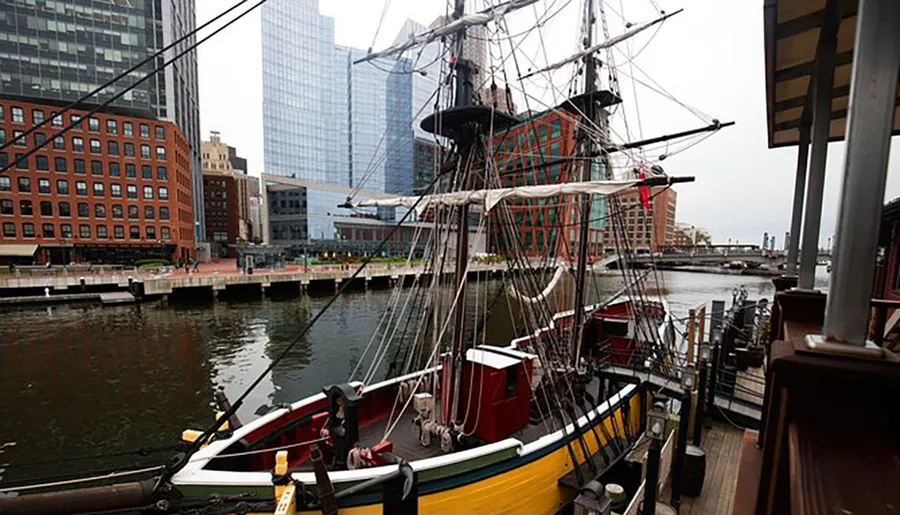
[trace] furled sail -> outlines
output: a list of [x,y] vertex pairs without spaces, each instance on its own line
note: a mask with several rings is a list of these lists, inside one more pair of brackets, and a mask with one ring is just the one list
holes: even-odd
[[591,181],[506,188],[462,191],[422,196],[408,196],[380,199],[349,200],[342,207],[352,208],[361,207],[405,207],[414,208],[420,213],[436,205],[454,206],[466,204],[481,205],[487,213],[504,199],[515,198],[544,198],[560,195],[582,194],[603,195],[612,195],[637,184],[641,180],[618,180],[608,181]]

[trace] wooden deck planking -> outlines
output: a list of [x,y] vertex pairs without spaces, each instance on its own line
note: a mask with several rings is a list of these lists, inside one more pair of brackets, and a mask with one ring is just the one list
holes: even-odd
[[[680,515],[721,515],[731,513],[736,487],[743,431],[726,424],[714,423],[713,427],[704,433],[702,445],[707,457],[705,480],[701,495],[696,498],[682,497]],[[670,504],[671,488],[668,484],[660,499]]]

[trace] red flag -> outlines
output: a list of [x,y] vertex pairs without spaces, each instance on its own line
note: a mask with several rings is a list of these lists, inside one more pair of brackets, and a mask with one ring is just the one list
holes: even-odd
[[[645,211],[649,211],[650,207],[649,198],[650,190],[649,186],[639,186],[639,191],[641,203]],[[647,175],[643,172],[638,172],[638,179],[645,179]]]

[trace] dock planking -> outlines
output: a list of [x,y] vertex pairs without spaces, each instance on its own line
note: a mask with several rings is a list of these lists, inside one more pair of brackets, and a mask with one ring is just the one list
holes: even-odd
[[[705,450],[707,459],[704,484],[701,496],[694,498],[682,497],[680,515],[721,515],[731,513],[735,494],[743,431],[727,424],[714,423],[712,427],[704,432],[701,447]],[[660,498],[670,504],[671,489],[668,485]]]

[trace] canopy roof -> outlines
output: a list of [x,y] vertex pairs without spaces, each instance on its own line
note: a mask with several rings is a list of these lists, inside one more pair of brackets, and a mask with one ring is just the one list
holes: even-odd
[[0,244],[0,256],[5,257],[29,257],[33,256],[38,248],[38,245],[34,244]]
[[[818,45],[821,37],[832,35],[836,38],[835,72],[832,95],[830,140],[836,141],[844,139],[857,18],[858,0],[765,0],[764,7],[768,140],[770,148],[795,145],[799,143],[801,125],[811,123],[812,117],[811,103],[813,76]],[[895,101],[894,134],[900,133],[900,109]]]

